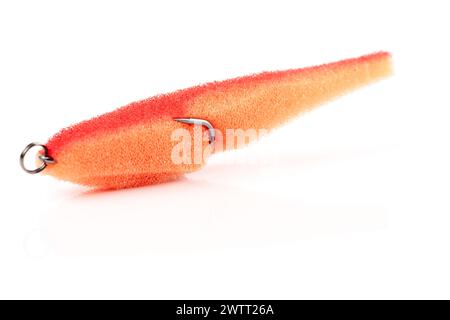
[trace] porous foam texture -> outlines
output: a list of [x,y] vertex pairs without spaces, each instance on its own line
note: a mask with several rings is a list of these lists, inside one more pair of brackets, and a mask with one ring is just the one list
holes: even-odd
[[[44,172],[57,178],[99,189],[113,189],[134,187],[173,180],[186,173],[199,169],[205,163],[174,163],[172,156],[173,147],[180,141],[173,141],[172,134],[175,129],[184,128],[193,134],[193,126],[174,121],[173,118],[199,118],[207,120],[217,129],[224,133],[229,129],[271,129],[322,103],[391,74],[391,58],[388,52],[379,52],[373,54],[318,66],[284,71],[267,72],[193,87],[135,102],[111,112],[63,129],[47,142],[49,153],[57,162],[48,166]],[[234,147],[234,141],[230,143],[225,136],[219,136],[217,143]],[[191,157],[195,157],[198,151],[191,145]],[[207,148],[208,141],[204,141],[203,147]]]

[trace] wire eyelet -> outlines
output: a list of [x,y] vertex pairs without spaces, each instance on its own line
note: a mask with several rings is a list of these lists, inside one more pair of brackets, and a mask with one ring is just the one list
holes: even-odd
[[[20,164],[23,170],[28,173],[31,174],[36,174],[42,171],[46,168],[48,164],[52,164],[57,162],[52,158],[52,157],[48,155],[48,149],[45,145],[38,143],[35,142],[28,144],[22,152],[20,156]],[[44,154],[39,155],[38,157],[42,162],[42,164],[38,167],[34,169],[30,169],[26,168],[25,163],[25,157],[28,152],[31,149],[35,147],[39,147],[43,149],[44,150]]]

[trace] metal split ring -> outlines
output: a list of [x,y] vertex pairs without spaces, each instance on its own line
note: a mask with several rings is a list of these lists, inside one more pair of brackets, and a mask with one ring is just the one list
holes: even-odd
[[[39,143],[33,142],[26,146],[24,150],[22,152],[20,156],[20,164],[23,170],[28,173],[31,174],[36,174],[42,171],[46,168],[48,164],[52,164],[56,162],[48,153],[48,148],[44,145]],[[43,149],[44,153],[37,156],[42,162],[42,164],[38,167],[34,169],[30,169],[26,168],[25,163],[25,157],[29,150],[33,148],[34,147],[39,147]]]

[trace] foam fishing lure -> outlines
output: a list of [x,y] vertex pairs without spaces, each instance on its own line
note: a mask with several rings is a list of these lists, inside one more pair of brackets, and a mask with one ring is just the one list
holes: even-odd
[[[114,189],[134,187],[167,181],[201,168],[210,154],[224,150],[238,147],[234,141],[237,136],[224,133],[234,129],[245,130],[271,129],[320,104],[354,89],[384,77],[391,73],[390,53],[379,52],[373,54],[318,66],[284,71],[268,72],[197,86],[167,94],[159,95],[127,105],[116,110],[61,130],[45,144],[32,143],[25,148],[20,157],[22,169],[30,173],[42,172],[58,178],[97,189]],[[34,147],[42,148],[36,155],[37,169],[27,169],[24,162],[26,153]],[[197,142],[180,138],[198,135],[199,131],[206,137]]]

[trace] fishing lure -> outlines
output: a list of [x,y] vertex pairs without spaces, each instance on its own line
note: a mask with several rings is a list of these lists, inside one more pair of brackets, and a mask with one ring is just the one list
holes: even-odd
[[[20,165],[28,173],[42,172],[57,178],[98,189],[116,189],[134,187],[168,181],[201,168],[210,154],[239,147],[235,133],[264,129],[269,130],[318,105],[351,90],[385,77],[391,73],[391,58],[388,52],[380,52],[360,57],[312,67],[282,71],[268,72],[218,82],[214,82],[153,97],[127,105],[116,110],[63,129],[45,144],[31,143],[24,149],[20,157]],[[37,169],[28,169],[25,165],[25,155],[34,147],[42,148],[36,155]],[[244,139],[244,146],[253,139]],[[202,139],[187,139],[200,135]]]

